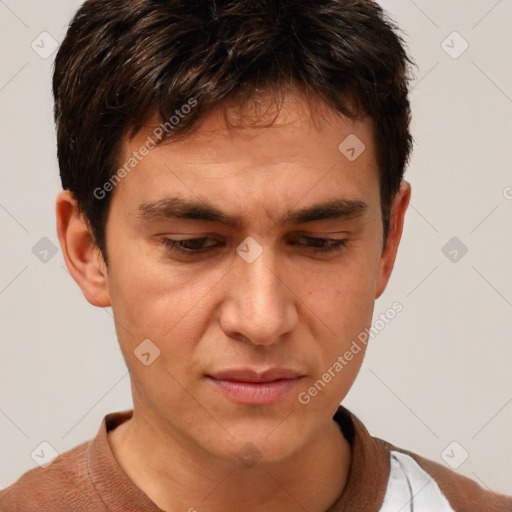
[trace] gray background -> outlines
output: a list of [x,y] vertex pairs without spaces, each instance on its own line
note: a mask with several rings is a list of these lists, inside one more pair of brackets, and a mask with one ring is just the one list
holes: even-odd
[[[397,300],[405,309],[373,339],[359,378],[344,403],[362,419],[373,434],[444,464],[457,465],[468,454],[458,471],[497,491],[512,494],[512,389],[510,332],[512,325],[512,199],[511,147],[512,121],[512,0],[387,0],[382,3],[402,27],[419,68],[412,93],[416,147],[407,176],[414,193],[395,270],[387,291],[376,303],[376,316]],[[79,1],[45,0],[0,0],[2,65],[0,78],[1,134],[0,236],[1,240],[0,291],[1,336],[0,351],[0,489],[13,481],[23,472],[36,465],[30,454],[44,440],[62,452],[94,436],[105,413],[131,408],[129,380],[117,343],[110,309],[98,309],[88,304],[65,268],[60,249],[52,256],[51,248],[58,245],[55,229],[54,199],[60,188],[57,164],[50,89],[53,38],[60,42]],[[453,236],[459,240],[443,249]],[[466,40],[470,47],[459,56]]]

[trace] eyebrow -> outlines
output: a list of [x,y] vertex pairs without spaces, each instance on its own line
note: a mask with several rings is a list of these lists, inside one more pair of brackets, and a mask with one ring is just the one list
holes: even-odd
[[[136,217],[141,219],[144,224],[159,220],[172,219],[179,219],[200,220],[221,223],[232,228],[241,228],[244,224],[241,218],[229,214],[212,205],[199,201],[186,199],[179,197],[168,197],[157,201],[144,203],[136,208]],[[368,209],[368,205],[361,200],[339,199],[332,199],[303,208],[286,212],[278,218],[277,224],[289,224],[296,225],[330,219],[352,219],[362,216]]]

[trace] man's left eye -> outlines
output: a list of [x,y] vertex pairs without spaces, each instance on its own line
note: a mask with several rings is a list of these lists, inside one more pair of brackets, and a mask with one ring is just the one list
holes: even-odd
[[325,253],[329,253],[341,250],[348,245],[348,238],[340,239],[324,238],[316,237],[312,237],[301,235],[297,239],[307,242],[304,244],[302,243],[298,245],[305,245],[316,252]]

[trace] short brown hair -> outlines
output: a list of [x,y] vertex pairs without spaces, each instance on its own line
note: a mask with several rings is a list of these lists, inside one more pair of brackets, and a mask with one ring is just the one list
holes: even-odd
[[380,171],[380,191],[384,236],[388,233],[391,203],[399,188],[412,146],[408,92],[410,60],[396,27],[377,3],[367,0],[87,0],[75,14],[55,59],[53,86],[59,167],[63,188],[72,191],[92,230],[96,243],[107,263],[105,228],[111,194],[100,198],[93,192],[113,178],[118,169],[120,152],[126,136],[133,137],[149,118],[156,115],[165,123],[184,105],[194,99],[196,106],[163,136],[162,140],[189,133],[205,115],[227,99],[237,98],[242,104],[263,88],[277,95],[292,87],[319,98],[330,107],[349,117],[355,117],[351,104],[375,120],[377,155]]

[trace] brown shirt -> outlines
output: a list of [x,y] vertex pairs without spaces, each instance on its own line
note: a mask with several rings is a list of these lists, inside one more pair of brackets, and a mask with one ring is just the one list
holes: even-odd
[[[457,474],[441,465],[395,447],[384,441],[371,437],[360,421],[341,406],[334,417],[352,447],[352,463],[347,483],[343,493],[326,512],[395,512],[399,511],[432,512],[512,512],[512,498],[492,493],[483,489],[471,480]],[[133,512],[137,511],[162,512],[128,477],[113,455],[107,437],[108,432],[131,417],[132,410],[109,414],[105,417],[95,438],[60,455],[46,468],[37,467],[28,471],[9,487],[0,492],[0,512],[64,512],[74,511],[97,512]]]

